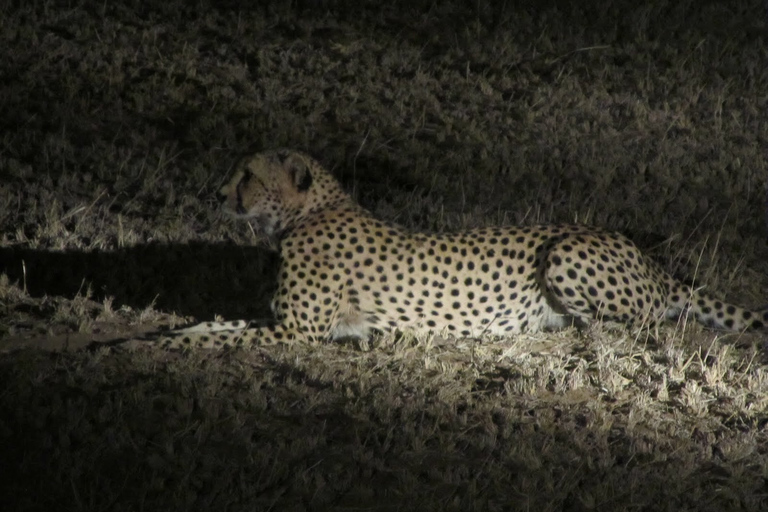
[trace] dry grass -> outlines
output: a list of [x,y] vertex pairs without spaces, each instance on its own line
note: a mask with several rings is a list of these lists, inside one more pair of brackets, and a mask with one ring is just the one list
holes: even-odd
[[758,1],[642,3],[601,0],[588,7],[570,7],[564,2],[347,2],[340,0],[252,3],[172,1],[159,8],[136,2],[43,2],[2,8],[0,43],[6,55],[0,74],[0,392],[0,491],[7,510],[760,510],[768,509],[768,377],[762,336],[708,332],[683,320],[652,333],[611,325],[507,339],[415,339],[407,333],[365,341],[232,352],[175,354],[154,350],[73,349],[203,319],[265,317],[276,263],[246,226],[219,218],[212,195],[240,153],[278,146],[303,148],[331,167],[360,201],[379,216],[413,227],[437,230],[503,223],[580,221],[622,230],[678,276],[743,305],[765,305],[768,287],[765,215],[768,74],[763,9]]

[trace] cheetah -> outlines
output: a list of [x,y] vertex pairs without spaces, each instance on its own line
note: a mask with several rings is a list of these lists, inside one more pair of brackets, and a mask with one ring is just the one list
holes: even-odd
[[168,333],[160,343],[167,348],[209,348],[317,341],[350,337],[364,338],[375,332],[402,330],[443,332],[456,337],[487,335],[500,336],[566,327],[574,322],[607,319],[649,326],[687,311],[705,325],[724,330],[766,329],[768,313],[752,311],[717,300],[674,279],[658,265],[643,255],[629,239],[616,233],[579,225],[544,225],[525,227],[489,227],[457,232],[430,234],[414,232],[378,219],[355,202],[328,171],[305,153],[284,149],[258,153],[241,161],[231,180],[218,193],[224,212],[251,221],[278,246],[281,258],[277,290],[271,303],[275,321],[253,322],[242,321],[205,323]]

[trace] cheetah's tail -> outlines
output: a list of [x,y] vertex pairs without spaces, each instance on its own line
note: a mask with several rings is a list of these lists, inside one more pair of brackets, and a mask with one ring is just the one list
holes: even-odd
[[725,302],[704,292],[693,290],[690,286],[683,284],[668,275],[668,302],[667,317],[674,318],[686,312],[693,314],[697,321],[709,327],[731,331],[737,331],[752,330],[757,331],[764,330],[768,331],[768,307],[757,310],[751,310]]

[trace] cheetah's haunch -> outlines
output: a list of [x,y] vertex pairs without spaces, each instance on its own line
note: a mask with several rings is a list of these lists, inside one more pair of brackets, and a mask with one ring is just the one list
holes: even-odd
[[688,310],[702,323],[726,330],[766,329],[768,312],[758,313],[718,301],[675,280],[656,264],[643,256],[631,241],[618,234],[577,225],[547,225],[528,227],[495,227],[440,234],[415,233],[377,219],[354,202],[329,173],[310,157],[296,151],[277,150],[257,154],[241,162],[232,180],[219,191],[224,210],[255,222],[264,233],[278,241],[281,259],[277,290],[272,302],[275,322],[243,322],[205,323],[170,333],[161,343],[170,348],[265,345],[283,342],[312,341],[351,336],[366,337],[374,330],[411,329],[417,331],[445,330],[457,336],[503,335],[561,327],[574,321],[599,318],[650,324]]

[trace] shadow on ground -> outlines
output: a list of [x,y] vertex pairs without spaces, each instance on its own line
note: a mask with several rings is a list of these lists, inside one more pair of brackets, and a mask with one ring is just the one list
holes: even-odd
[[78,294],[86,295],[90,287],[91,298],[98,301],[113,296],[113,308],[126,305],[139,310],[153,303],[157,309],[202,319],[211,319],[217,314],[229,318],[248,318],[269,316],[269,298],[274,289],[278,256],[261,248],[237,246],[230,244],[199,244],[169,245],[151,244],[111,252],[93,251],[86,252],[72,251],[60,252],[32,249],[0,248],[0,272],[6,273],[11,281],[25,288],[32,297],[57,296],[72,298]]

